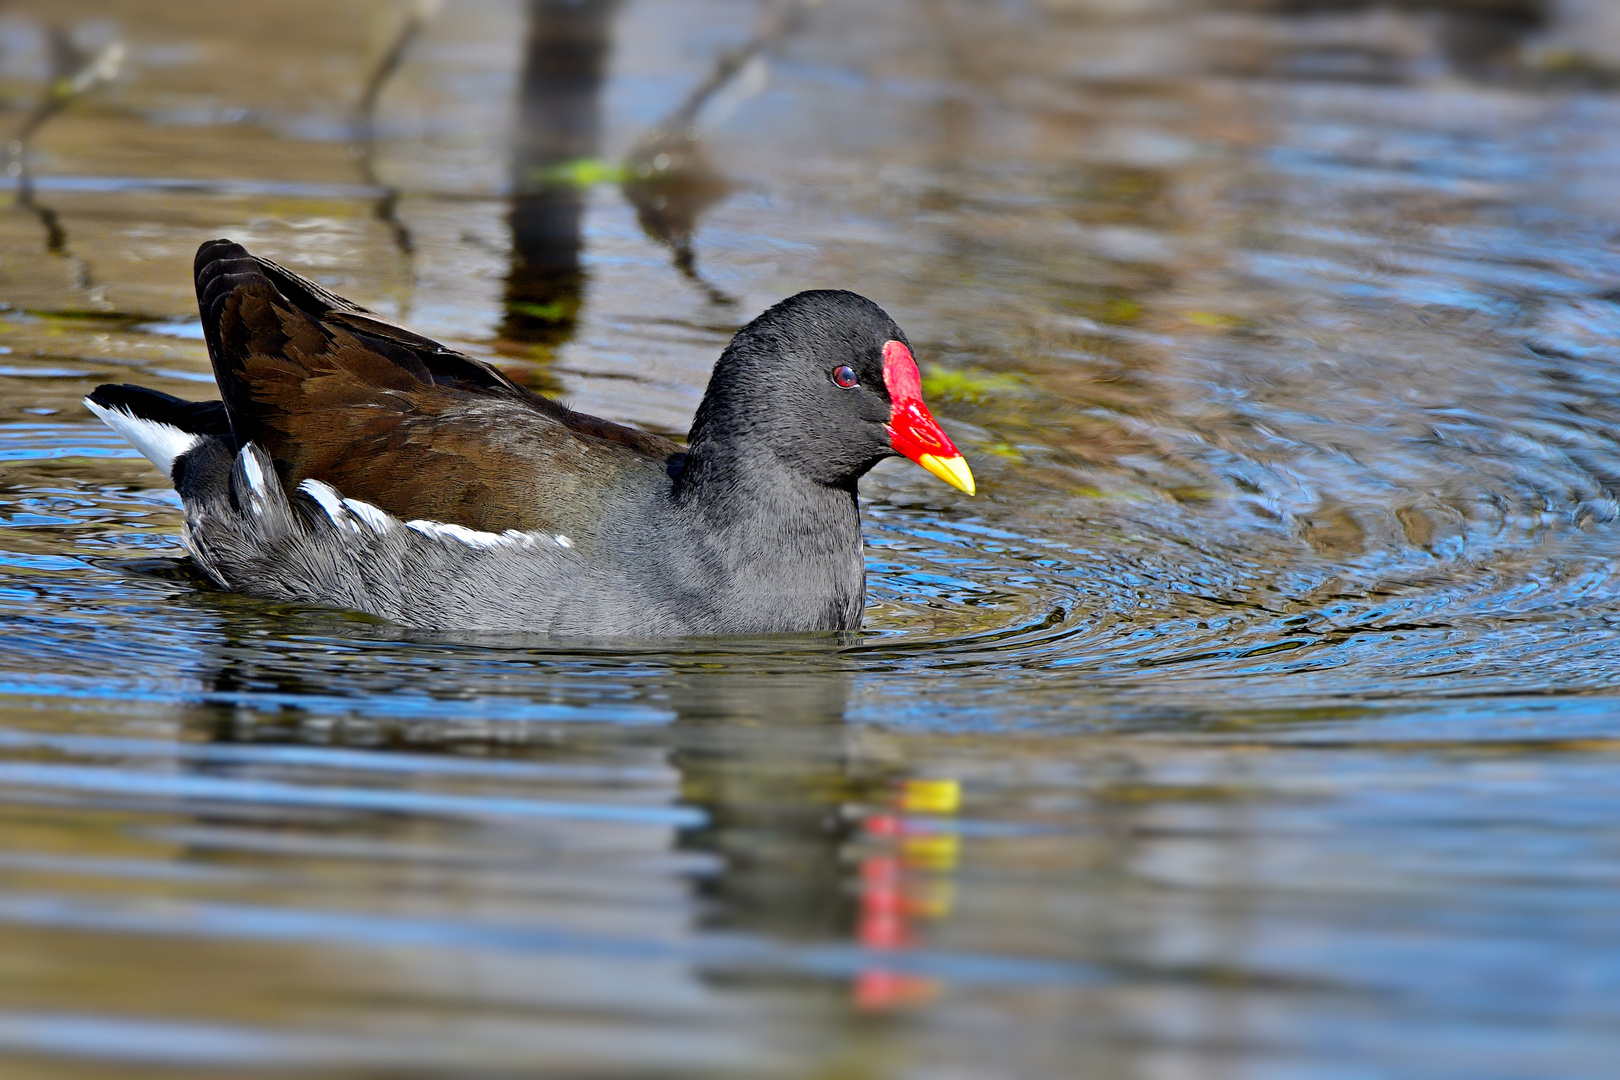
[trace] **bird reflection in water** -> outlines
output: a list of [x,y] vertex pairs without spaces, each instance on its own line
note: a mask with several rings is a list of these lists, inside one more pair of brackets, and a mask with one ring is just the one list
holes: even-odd
[[[905,959],[953,909],[959,840],[954,821],[961,798],[957,780],[915,774],[883,733],[845,721],[853,681],[837,641],[771,639],[698,652],[647,652],[628,644],[629,656],[645,669],[634,704],[676,714],[656,736],[678,776],[679,803],[703,813],[703,821],[673,834],[676,850],[705,857],[689,878],[698,935],[743,936],[787,947],[856,946],[856,963],[831,978],[746,951],[723,960],[699,950],[694,974],[718,990],[806,992],[837,1008],[878,1014],[925,1004],[942,989]],[[426,647],[442,664],[446,650],[463,654],[471,669],[496,657],[531,687],[512,702],[516,708],[553,666],[566,671],[573,661],[553,643],[516,635],[452,633],[400,638],[401,629],[329,613],[277,611],[269,615],[289,642],[352,640],[360,649],[311,652],[295,645],[267,648],[266,614],[260,604],[196,588],[185,602],[218,614],[220,646],[196,677],[208,706],[195,711],[193,734],[212,744],[289,745],[463,755],[570,761],[569,734],[505,726],[434,718],[418,706],[401,712],[397,720],[346,718],[264,707],[265,701],[330,700],[330,680],[340,676],[376,695],[398,682],[400,658]],[[262,812],[205,802],[194,809],[191,824],[214,829],[273,825],[298,833],[329,812],[266,804]],[[261,762],[183,758],[181,771],[256,777],[276,761],[269,755]],[[331,820],[322,833],[345,827],[376,841],[364,816]],[[589,724],[591,753],[601,754],[599,724]],[[413,836],[434,814],[426,809],[421,823],[400,825]],[[173,563],[169,572],[191,581],[185,563]],[[642,728],[631,740],[641,748],[650,733]]]
[[[680,847],[717,855],[723,870],[697,882],[704,930],[751,934],[786,943],[851,942],[862,949],[862,963],[848,985],[848,1003],[860,1011],[880,1012],[928,1002],[940,992],[937,980],[908,972],[901,956],[918,942],[927,924],[948,916],[952,908],[959,841],[952,823],[961,798],[955,779],[898,776],[892,762],[865,745],[871,734],[844,721],[851,676],[837,668],[837,653],[818,658],[813,654],[788,662],[710,665],[680,675],[670,695],[680,715],[672,729],[683,802],[705,810],[706,824],[681,833]],[[746,986],[762,978],[746,971],[709,969],[704,976],[718,985]]]
[[[893,788],[892,807],[865,817],[860,846],[870,851],[860,859],[860,910],[856,928],[857,941],[866,949],[878,954],[903,950],[914,943],[921,924],[949,916],[954,900],[953,875],[959,860],[959,839],[952,823],[960,804],[960,784],[952,779],[907,778]],[[882,1010],[929,1001],[939,992],[938,980],[905,973],[877,963],[861,972],[853,988],[853,1002],[863,1010]]]

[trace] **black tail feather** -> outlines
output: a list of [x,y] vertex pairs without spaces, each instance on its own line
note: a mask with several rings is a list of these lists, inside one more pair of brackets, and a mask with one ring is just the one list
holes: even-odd
[[102,384],[89,395],[90,400],[105,408],[120,409],[134,416],[173,426],[190,433],[207,436],[232,437],[232,432],[224,403],[218,400],[189,401],[141,386],[130,384]]

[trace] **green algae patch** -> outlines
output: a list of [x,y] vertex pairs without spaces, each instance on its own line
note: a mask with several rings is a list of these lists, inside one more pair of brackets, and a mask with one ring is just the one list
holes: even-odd
[[531,171],[530,175],[536,180],[545,184],[585,188],[603,184],[622,184],[628,177],[625,168],[621,165],[598,158],[579,158]]
[[980,404],[993,397],[1021,393],[1025,388],[1023,381],[1015,376],[986,372],[979,369],[950,369],[932,363],[924,374],[922,384],[924,395],[931,400],[959,402],[969,404]]

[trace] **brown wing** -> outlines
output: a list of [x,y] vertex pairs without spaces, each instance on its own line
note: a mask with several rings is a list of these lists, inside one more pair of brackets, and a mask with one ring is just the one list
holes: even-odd
[[488,531],[543,529],[587,535],[627,477],[662,469],[679,447],[657,436],[581,414],[523,389],[493,367],[404,329],[227,240],[204,243],[196,259],[196,282],[204,332],[233,432],[239,441],[254,441],[270,455],[289,491],[306,478],[322,479],[349,497],[372,503],[403,519],[428,518]]

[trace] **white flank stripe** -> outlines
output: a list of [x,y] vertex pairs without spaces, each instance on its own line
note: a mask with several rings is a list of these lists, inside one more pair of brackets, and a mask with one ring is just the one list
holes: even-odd
[[264,496],[268,494],[264,476],[255,454],[251,453],[249,447],[244,446],[240,455],[242,459],[244,472],[247,478],[250,488],[254,494]]
[[319,504],[334,525],[342,527],[352,527],[344,508],[344,501],[337,491],[328,484],[313,478],[307,478],[299,484],[299,490],[310,497]]
[[513,541],[499,534],[476,530],[455,524],[439,522],[423,519],[416,519],[407,523],[408,527],[426,536],[441,539],[451,539],[470,546],[486,550],[505,545],[511,545]]
[[344,498],[344,505],[359,518],[369,525],[373,531],[380,535],[387,532],[391,524],[397,520],[385,511],[375,505],[349,498]]
[[257,460],[257,450],[250,442],[240,450],[238,456],[248,488],[246,501],[248,508],[253,514],[262,516],[265,512],[269,492],[264,482],[264,474]]
[[[344,498],[336,489],[321,481],[311,478],[301,482],[298,489],[318,503],[336,526],[358,532],[362,521],[380,536],[399,523],[399,520],[375,505],[354,499]],[[531,546],[540,539],[553,540],[549,534],[508,530],[500,534],[472,529],[461,525],[424,519],[416,519],[403,523],[410,529],[426,537],[443,542],[454,542],[481,550]],[[566,537],[560,537],[556,540],[564,546],[571,546]]]
[[[554,538],[544,532],[525,532],[511,528],[500,534],[471,529],[457,524],[421,519],[406,522],[407,527],[425,536],[439,540],[454,541],[473,547],[486,550],[502,547],[530,547],[542,539],[550,541]],[[556,537],[556,541],[567,548],[573,546],[565,537]]]
[[135,416],[121,408],[106,408],[85,397],[84,404],[109,427],[125,439],[167,476],[171,475],[173,463],[180,456],[192,449],[202,441],[203,436],[188,432],[174,426]]

